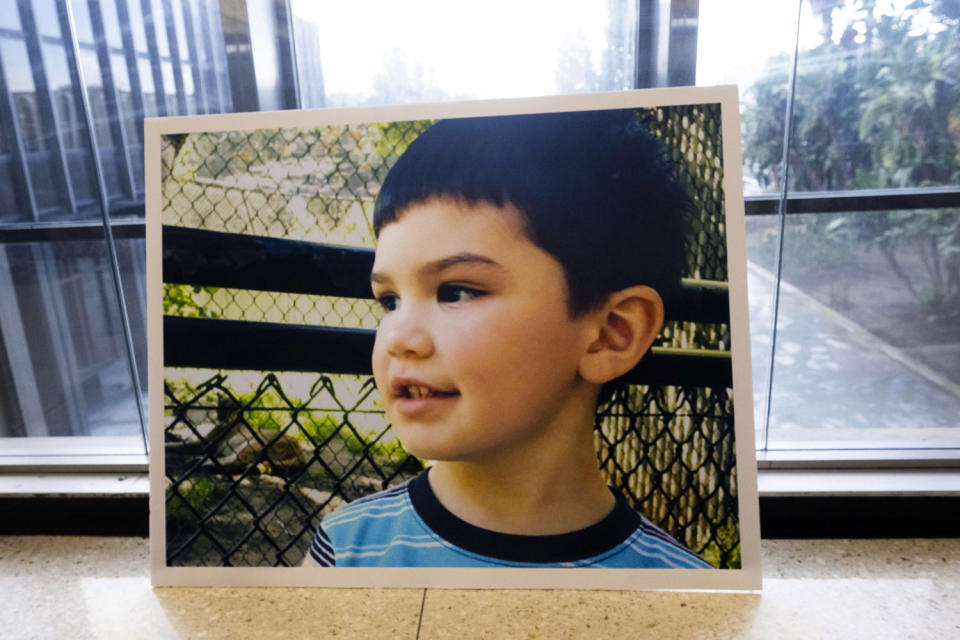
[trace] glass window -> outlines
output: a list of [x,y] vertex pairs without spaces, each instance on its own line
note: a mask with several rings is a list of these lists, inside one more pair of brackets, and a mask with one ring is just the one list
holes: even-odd
[[194,82],[192,66],[184,63],[181,67],[181,74],[183,82],[188,114],[193,114],[197,113],[196,93]]
[[0,317],[5,360],[0,367],[0,386],[17,391],[19,411],[6,419],[4,436],[130,435],[139,433],[140,428],[128,373],[117,305],[104,241],[60,241],[0,244],[0,296],[5,302]]
[[[960,209],[789,215],[785,233],[769,442],[770,448],[837,447],[891,447],[944,446],[957,440],[956,428],[960,409],[960,326],[960,307],[946,275],[951,260],[948,254],[960,220]],[[773,279],[768,272],[754,279],[751,297],[771,297]]]
[[[81,107],[75,94],[63,45],[42,44],[42,52],[47,80],[66,161],[67,170],[78,205],[91,204],[95,197],[94,185],[90,184],[92,176],[89,168],[90,160],[85,124]],[[90,216],[94,216],[98,213],[91,208],[80,206]]]
[[2,60],[6,83],[13,98],[26,151],[38,151],[44,149],[44,138],[42,125],[39,120],[39,114],[31,65],[24,42],[18,39],[0,37],[0,60]]
[[[69,225],[99,215],[96,196],[97,179],[92,166],[82,106],[57,18],[57,11],[66,9],[63,0],[30,0],[37,16],[37,34],[0,34],[0,65],[15,108],[12,118],[26,149],[25,167],[16,167],[21,158],[9,152],[10,130],[0,132],[0,233],[13,229],[19,238],[32,232],[17,225],[39,218],[54,225],[37,241],[9,241],[0,236],[0,359],[0,436],[75,436],[132,438],[142,443],[136,393],[145,394],[145,389],[134,390],[109,254],[103,239],[76,239],[77,234],[89,233]],[[116,209],[113,216],[143,217],[141,119],[121,35],[128,28],[139,53],[136,61],[147,112],[157,113],[155,78],[149,55],[140,0],[123,0],[126,11],[117,12],[116,0],[100,0],[105,41],[97,43],[87,0],[72,0],[80,41],[79,60],[98,140],[103,176]],[[145,242],[118,232],[116,239],[117,258],[141,384],[146,385],[145,298]],[[178,97],[166,34],[162,1],[152,2],[150,19],[160,21],[160,48],[168,54],[159,70],[169,84],[165,96],[175,114]],[[25,168],[29,172],[36,211],[20,211],[25,204],[13,177]],[[26,45],[33,37],[39,42],[43,65],[32,68]],[[77,210],[66,207],[68,193],[61,183],[61,156]],[[192,63],[184,66],[186,93],[195,93]],[[96,46],[109,45],[109,69],[101,68]],[[20,27],[15,11],[4,13],[0,25]],[[220,22],[216,3],[204,3],[212,25]],[[223,49],[222,37],[206,33],[206,40]],[[38,77],[49,90],[49,97],[37,95]],[[121,127],[127,135],[127,149],[121,147],[117,135]],[[116,90],[116,110],[105,90]],[[213,81],[226,82],[224,65]],[[181,32],[190,25],[181,20]]]
[[[960,412],[960,323],[960,293],[955,286],[958,211],[919,209],[895,211],[856,211],[786,216],[769,427],[770,448],[957,446],[956,419]],[[944,63],[956,55],[960,32],[955,10],[942,3],[858,3],[843,1],[805,3],[799,30],[799,49],[789,164],[789,192],[826,192],[957,184],[956,136],[949,129],[960,104],[955,92],[944,91]],[[744,112],[744,158],[749,174],[762,187],[779,190],[783,185],[782,155],[786,104],[785,71],[753,80]],[[748,244],[754,254],[776,255],[775,222],[756,219],[748,221]],[[751,262],[751,298],[772,295],[776,271]],[[771,308],[756,311],[759,325],[772,322]],[[787,58],[773,55],[769,63],[775,67]]]
[[134,43],[135,50],[139,53],[147,53],[147,44],[141,4],[139,0],[125,0],[127,9],[127,14],[130,22],[128,26]]
[[123,48],[120,24],[115,3],[117,0],[100,0],[100,5],[107,44],[110,48]]
[[21,206],[17,199],[14,177],[15,166],[6,149],[6,139],[0,131],[0,225],[9,222],[22,216]]
[[177,101],[176,84],[174,75],[173,66],[170,62],[165,61],[161,63],[161,69],[164,87],[164,92],[166,103],[167,115],[186,115],[180,113]]
[[[313,88],[322,81],[328,107],[462,99],[513,97],[628,88],[632,86],[636,15],[633,2],[589,3],[543,1],[519,3],[501,0],[469,5],[439,2],[377,4],[378,20],[369,21],[369,7],[355,3],[322,3],[294,0],[291,4],[295,21],[302,21],[297,47],[303,94],[312,107],[319,97]],[[343,25],[362,25],[363,37]],[[443,28],[449,25],[471,25],[467,28]]]
[[[700,2],[697,36],[696,81],[701,86],[736,84],[740,87],[741,123],[743,142],[743,189],[746,196],[777,193],[779,186],[762,168],[771,167],[776,171],[782,157],[783,143],[782,122],[785,116],[790,64],[797,33],[796,3],[773,3],[762,0],[740,0],[733,3]],[[748,262],[748,290],[750,294],[750,324],[754,401],[754,419],[758,442],[762,442],[770,364],[770,349],[773,342],[772,310],[773,296],[757,294],[763,283],[755,282],[759,273],[775,273],[777,261],[778,220],[776,216],[751,216],[746,219]],[[742,24],[762,24],[764,28],[751,31],[750,38],[730,37]],[[763,158],[753,157],[754,139],[766,144]],[[777,104],[759,116],[757,105]]]
[[139,79],[143,96],[144,117],[152,117],[158,115],[156,90],[154,85],[153,72],[149,60],[138,58]]
[[171,5],[173,14],[174,24],[180,60],[185,61],[189,60],[189,49],[183,15],[184,8],[181,2],[177,0],[172,0]]
[[816,20],[802,27],[803,37],[817,44],[799,53],[789,186],[795,191],[812,191],[945,185],[958,182],[957,137],[951,129],[960,103],[952,80],[960,70],[956,59],[960,34],[956,5],[925,0],[907,5],[886,2],[864,3],[836,0],[814,3]]
[[[950,81],[958,75],[960,20],[953,3],[840,0],[781,4],[754,0],[698,4],[698,15],[663,21],[626,0],[599,3],[496,0],[471,6],[435,1],[376,4],[377,20],[369,20],[369,4],[291,1],[299,90],[304,108],[522,96],[621,89],[694,77],[699,85],[740,84],[745,192],[751,198],[776,197],[785,186],[788,194],[958,185],[960,96]],[[757,426],[763,427],[771,360],[773,379],[768,435],[770,448],[958,445],[950,431],[960,414],[960,274],[960,210],[917,206],[912,209],[786,214],[783,239],[777,215],[751,215],[746,222]],[[71,0],[81,46],[80,58],[108,190],[127,215],[142,216],[141,116],[230,110],[232,102],[227,63],[243,62],[246,36],[254,54],[233,82],[256,88],[261,109],[284,107],[292,84],[278,37],[287,27],[272,0],[240,0],[250,19],[228,54],[217,0],[100,0],[111,69],[101,70],[87,0]],[[108,260],[103,242],[73,241],[0,243],[0,294],[16,303],[0,305],[0,434],[126,432],[136,421],[135,394],[126,366]],[[18,10],[0,11],[0,63],[15,111],[9,117],[23,143],[36,211],[31,211],[13,176],[21,174],[12,131],[0,130],[0,224],[96,216],[96,179],[57,12],[68,6],[63,0],[30,0],[39,33],[22,35]],[[117,250],[143,384],[143,240],[119,239]],[[793,50],[799,51],[788,172],[781,166]],[[135,96],[121,34],[131,31],[142,96]],[[56,170],[63,156],[77,211],[69,211],[67,194]],[[32,68],[26,42],[39,41],[44,68]],[[103,77],[114,78],[118,112],[104,92]],[[695,68],[671,75],[694,58],[681,49],[696,47]],[[780,307],[772,308],[781,258]],[[151,60],[147,34],[155,38],[160,58]],[[127,149],[120,146],[120,126],[126,134]],[[49,86],[49,100],[35,88]]]
[[9,10],[5,11],[0,11],[0,28],[10,29],[18,32],[22,30],[18,11],[14,10]]
[[160,56],[168,59],[170,55],[170,48],[166,25],[166,21],[161,0],[153,0],[153,26],[155,31],[155,35]]
[[34,20],[41,35],[47,36],[59,39],[61,36],[61,27],[57,8],[55,0],[32,0]]
[[90,17],[87,0],[74,0],[71,4],[78,39],[79,43],[92,44],[95,42],[93,29]]

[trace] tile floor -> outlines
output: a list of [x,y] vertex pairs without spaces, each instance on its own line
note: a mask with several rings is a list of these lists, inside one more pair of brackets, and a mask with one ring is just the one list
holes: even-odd
[[144,538],[0,537],[0,638],[133,638],[254,639],[339,638],[469,639],[476,638],[844,638],[960,638],[960,539],[846,540],[764,540],[764,589],[760,594],[639,592],[430,590],[412,589],[196,588],[152,588],[149,579],[148,543]]

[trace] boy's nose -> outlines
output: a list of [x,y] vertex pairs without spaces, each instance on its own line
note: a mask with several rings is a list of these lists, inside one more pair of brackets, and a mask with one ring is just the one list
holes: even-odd
[[378,334],[386,332],[386,336],[378,335],[378,338],[385,337],[385,347],[390,355],[399,358],[422,358],[430,355],[433,351],[433,342],[421,319],[416,318],[415,314],[398,311],[393,317],[381,324]]

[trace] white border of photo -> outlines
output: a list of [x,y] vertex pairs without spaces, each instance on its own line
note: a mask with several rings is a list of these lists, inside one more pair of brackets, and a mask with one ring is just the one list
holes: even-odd
[[[744,213],[738,95],[736,86],[659,89],[549,97],[363,108],[249,113],[145,119],[145,148],[148,297],[148,351],[150,434],[150,538],[152,583],[156,586],[280,586],[462,588],[756,590],[761,587],[760,533],[750,365]],[[166,565],[166,543],[163,390],[163,293],[161,239],[161,135],[169,134],[266,129],[527,113],[668,106],[719,102],[721,106],[725,203],[729,278],[729,298],[736,450],[737,492],[741,553],[741,569],[712,569],[353,568],[303,568],[171,567]]]

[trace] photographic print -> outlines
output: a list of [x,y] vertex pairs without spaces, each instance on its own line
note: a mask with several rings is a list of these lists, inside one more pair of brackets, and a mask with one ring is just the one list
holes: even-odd
[[149,119],[146,124],[152,564],[154,584],[755,589],[760,587],[759,534],[749,360],[743,214],[736,88],[720,87],[376,108]]

